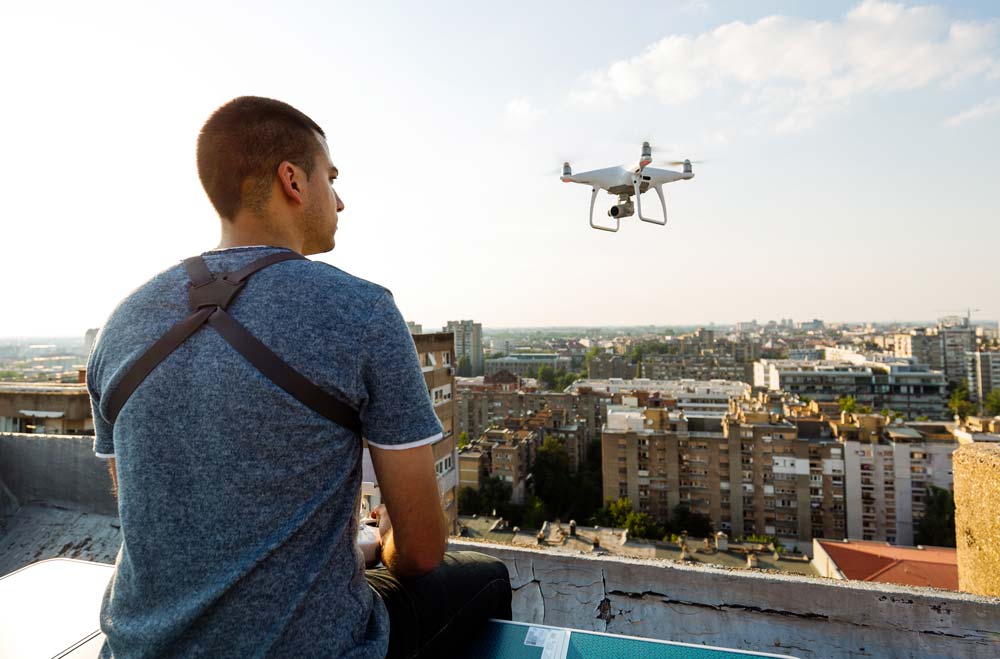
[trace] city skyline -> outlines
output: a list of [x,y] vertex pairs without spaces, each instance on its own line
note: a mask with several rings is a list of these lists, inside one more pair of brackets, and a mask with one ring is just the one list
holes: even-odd
[[[558,332],[570,332],[576,330],[639,330],[656,329],[679,330],[694,330],[700,328],[730,328],[734,330],[738,323],[749,322],[755,319],[748,318],[743,320],[697,323],[676,323],[672,324],[652,323],[626,325],[617,323],[603,323],[588,325],[534,325],[506,326],[482,324],[483,337],[498,333],[517,332],[535,332],[543,330]],[[902,320],[843,320],[823,318],[817,319],[792,319],[794,323],[809,322],[821,319],[827,326],[920,327],[934,327],[942,318],[959,316],[961,314],[948,314],[930,319]],[[40,339],[82,340],[87,330],[100,328],[85,328],[78,333],[52,333],[0,335],[0,341]],[[973,318],[970,326],[996,330],[1000,327],[1000,320]],[[445,331],[446,323],[437,324],[415,322],[422,327],[424,333],[429,333]],[[768,323],[774,321],[781,328],[780,321],[788,316],[778,316],[774,318],[756,318],[761,329],[766,329]]]
[[[453,318],[473,318],[492,327],[703,325],[756,318],[930,320],[967,306],[980,309],[973,319],[1000,319],[999,278],[989,248],[1000,240],[994,189],[1000,142],[1000,27],[996,5],[968,0],[943,3],[852,1],[798,3],[775,0],[763,3],[689,2],[647,8],[641,21],[611,20],[601,5],[483,8],[453,4],[315,7],[292,3],[288,12],[261,6],[236,18],[220,7],[179,3],[164,7],[11,6],[0,9],[0,52],[11,61],[31,52],[33,66],[11,69],[8,86],[26,100],[0,109],[0,139],[12,157],[0,164],[7,214],[0,270],[9,310],[0,319],[0,336],[74,335],[104,322],[118,301],[158,272],[218,243],[218,222],[199,185],[192,156],[198,128],[213,109],[238,94],[278,97],[299,107],[326,128],[345,203],[335,252],[312,257],[391,288],[405,318],[436,328]],[[654,158],[708,158],[693,180],[667,186],[668,224],[663,228],[627,220],[618,234],[597,233],[587,226],[587,189],[558,183],[558,166],[568,158],[576,170],[636,161],[644,138],[654,142]]]

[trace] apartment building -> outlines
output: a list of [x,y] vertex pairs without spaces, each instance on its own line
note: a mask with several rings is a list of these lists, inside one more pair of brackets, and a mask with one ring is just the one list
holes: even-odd
[[592,357],[588,364],[588,377],[596,379],[618,378],[622,378],[626,376],[627,361],[620,355],[599,354]]
[[935,328],[919,328],[904,332],[900,332],[893,335],[892,350],[895,356],[903,358],[913,358],[919,363],[926,364],[936,370],[941,370],[944,362],[941,347],[940,339]]
[[716,528],[736,536],[755,533],[779,536],[783,544],[807,551],[813,537],[845,537],[844,481],[842,447],[832,438],[799,439],[797,425],[764,411],[764,405],[746,399],[734,405],[723,418],[689,416],[675,409],[610,406],[602,437],[603,485],[605,501],[628,496],[637,509],[667,521],[677,504],[684,504],[693,512],[707,516]]
[[580,417],[572,417],[570,411],[563,407],[546,407],[536,412],[528,411],[525,416],[509,416],[501,420],[500,427],[516,430],[527,430],[535,432],[538,436],[539,445],[543,444],[547,438],[552,437],[560,441],[566,449],[570,472],[577,472],[585,459],[588,445],[586,421]]
[[548,366],[557,372],[561,370],[565,372],[570,372],[572,368],[572,358],[568,356],[561,356],[556,353],[520,353],[498,358],[490,359],[485,361],[485,374],[489,376],[505,370],[521,377],[528,377],[532,374],[536,374],[541,367]]
[[737,361],[726,355],[704,354],[693,356],[662,354],[653,354],[645,357],[641,365],[642,377],[657,380],[683,379],[704,380],[717,379],[735,381],[747,381],[748,371],[747,364]]
[[879,415],[863,414],[852,415],[844,414],[841,419],[830,422],[835,435],[844,447],[844,466],[847,477],[846,502],[849,537],[865,540],[878,540],[903,545],[913,545],[915,524],[924,515],[924,500],[931,486],[951,490],[953,486],[951,458],[959,443],[947,427],[941,424],[905,424],[900,421],[891,421]]
[[459,489],[468,487],[479,491],[482,481],[491,474],[490,452],[487,447],[483,446],[477,441],[460,449],[457,456],[459,469]]
[[[431,401],[443,429],[442,438],[432,445],[435,467],[442,506],[449,520],[453,532],[457,530],[457,492],[459,485],[459,469],[456,445],[456,407],[453,393],[455,376],[453,355],[454,341],[452,333],[443,332],[427,334],[414,334],[413,338]],[[363,460],[363,480],[371,484],[371,491],[364,493],[371,505],[377,505],[381,498],[370,456],[366,448]]]
[[442,506],[453,527],[457,522],[458,507],[457,503],[458,475],[455,424],[454,382],[455,378],[454,337],[448,332],[413,335],[414,341],[432,403],[443,428],[442,439],[432,445]]
[[967,378],[967,353],[976,350],[976,328],[970,326],[966,319],[958,319],[952,324],[943,322],[934,328],[922,328],[895,334],[893,338],[893,352],[898,357],[913,357],[920,363],[927,364],[931,369],[943,372],[949,384],[958,384]]
[[578,424],[582,433],[584,446],[594,439],[603,422],[605,409],[612,397],[606,394],[584,389],[570,393],[514,391],[505,391],[481,388],[475,385],[468,385],[463,382],[457,394],[458,433],[467,432],[469,437],[478,437],[491,426],[501,426],[507,417],[521,417],[540,412],[545,409],[565,410],[568,424]]
[[587,391],[606,395],[610,398],[616,394],[656,394],[670,406],[689,415],[722,417],[728,411],[730,399],[748,396],[751,389],[750,385],[744,382],[721,380],[654,380],[643,378],[627,380],[611,378],[606,380],[587,379],[579,380],[570,387],[569,392]]
[[482,339],[482,325],[471,320],[460,320],[456,321],[448,321],[443,329],[444,333],[450,333],[454,335],[454,345],[452,349],[456,365],[462,357],[468,357],[471,371],[468,375],[475,376],[482,375],[484,366],[484,355]]
[[911,418],[925,415],[934,418],[942,418],[947,412],[947,381],[943,373],[908,359],[881,361],[807,361],[762,359],[754,363],[754,385],[773,391],[780,391],[815,400],[831,402],[850,396],[860,405],[867,405],[876,410],[887,408]]
[[[508,482],[512,489],[511,502],[523,505],[527,494],[527,478],[530,473],[540,442],[538,433],[528,430],[512,430],[508,428],[493,428],[485,432],[463,452],[463,462],[469,487],[479,488],[471,484],[473,468],[478,468],[479,483],[485,474],[484,469],[488,469],[489,476]],[[481,453],[476,464],[475,452]]]
[[970,351],[965,353],[965,363],[966,383],[968,388],[970,400],[982,403],[986,396],[995,389],[1000,389],[1000,351]]
[[941,343],[941,351],[943,360],[942,369],[949,383],[956,385],[966,380],[966,354],[975,350],[977,344],[974,327],[964,326],[942,327],[938,329]]

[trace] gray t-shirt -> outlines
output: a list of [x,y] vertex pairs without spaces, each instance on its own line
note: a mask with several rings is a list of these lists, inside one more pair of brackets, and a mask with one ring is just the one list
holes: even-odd
[[[361,439],[316,413],[268,380],[206,324],[155,368],[131,396],[113,425],[108,422],[107,399],[131,364],[176,322],[189,315],[186,269],[180,263],[160,273],[122,300],[103,328],[88,364],[87,383],[93,401],[97,456],[116,457],[123,542],[101,610],[101,627],[108,637],[103,656],[128,657],[177,656],[384,657],[388,643],[388,618],[384,604],[366,582],[362,555],[356,544],[362,457]],[[318,261],[292,260],[272,265],[252,275],[227,312],[286,362],[327,392],[341,397],[359,410],[366,439],[381,448],[407,448],[439,440],[441,434],[411,336],[388,290]],[[258,246],[205,252],[202,256],[212,273],[232,271],[285,248]]]

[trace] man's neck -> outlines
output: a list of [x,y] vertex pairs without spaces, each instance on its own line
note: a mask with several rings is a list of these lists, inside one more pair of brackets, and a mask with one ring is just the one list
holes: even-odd
[[226,249],[236,247],[257,246],[261,245],[286,248],[301,253],[304,246],[302,239],[284,232],[271,230],[267,221],[239,212],[233,222],[222,220],[220,243],[215,249]]

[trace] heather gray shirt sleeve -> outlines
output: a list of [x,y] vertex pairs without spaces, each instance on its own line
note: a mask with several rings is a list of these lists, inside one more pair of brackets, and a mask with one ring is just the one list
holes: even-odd
[[114,457],[115,450],[113,438],[113,425],[104,418],[100,405],[100,396],[94,381],[96,371],[95,358],[97,351],[96,346],[90,356],[87,369],[86,380],[88,391],[90,398],[95,432],[94,449],[95,454],[101,458],[107,458]]
[[434,411],[412,337],[390,293],[386,291],[376,301],[361,343],[361,378],[368,398],[360,411],[364,434],[369,443],[380,448],[404,449],[431,443],[441,438],[442,427]]

